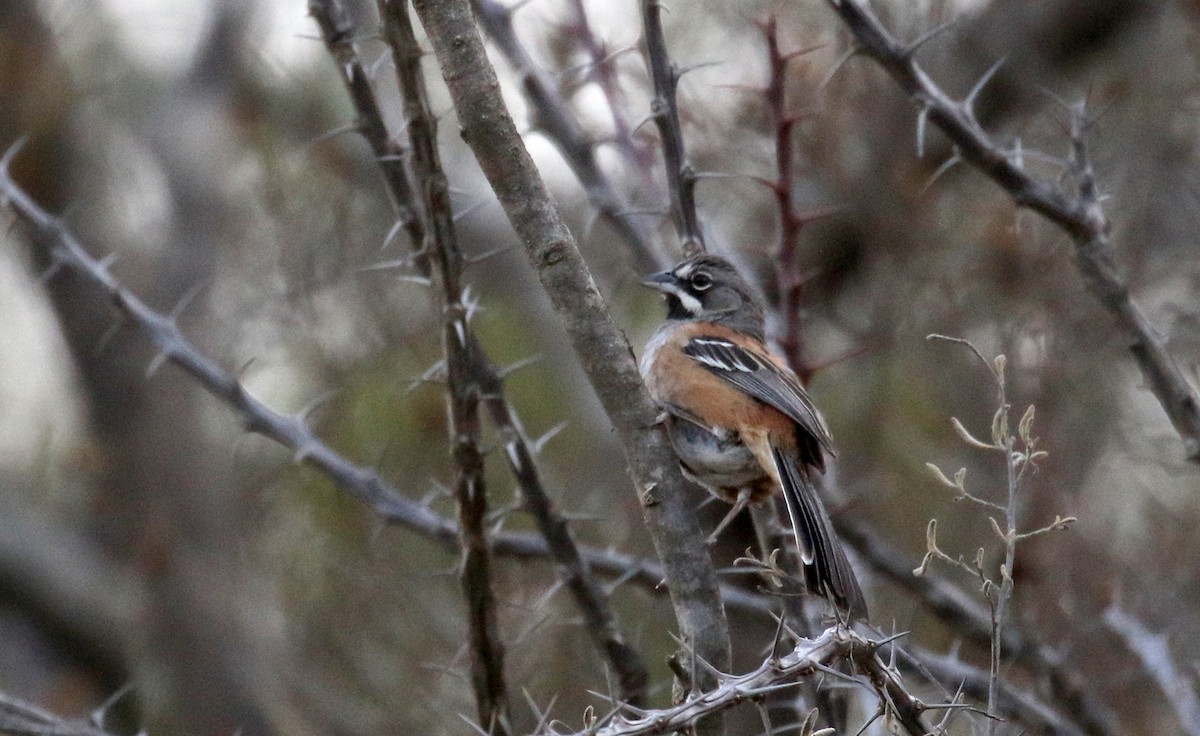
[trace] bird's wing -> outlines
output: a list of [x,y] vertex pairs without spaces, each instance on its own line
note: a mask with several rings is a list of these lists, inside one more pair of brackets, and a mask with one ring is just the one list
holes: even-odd
[[778,365],[767,356],[720,337],[700,336],[690,339],[682,351],[710,371],[751,396],[772,406],[792,419],[828,452],[833,455],[831,435],[825,421],[810,399],[794,373],[786,368]]

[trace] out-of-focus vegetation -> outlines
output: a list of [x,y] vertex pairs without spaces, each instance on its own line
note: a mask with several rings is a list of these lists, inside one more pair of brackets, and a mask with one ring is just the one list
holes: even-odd
[[[1022,544],[1015,573],[1014,621],[1088,676],[1087,690],[1112,707],[1126,733],[1166,733],[1177,725],[1142,665],[1101,616],[1114,601],[1165,639],[1195,691],[1200,647],[1200,476],[1100,307],[1080,282],[1068,240],[966,165],[936,173],[952,151],[931,128],[918,157],[915,109],[875,65],[845,53],[847,36],[823,2],[807,2],[676,3],[666,17],[668,41],[677,63],[721,62],[686,74],[678,90],[684,136],[697,170],[722,174],[699,182],[699,208],[711,249],[732,255],[774,293],[779,234],[776,200],[756,178],[775,179],[775,131],[762,88],[768,75],[761,21],[776,16],[784,50],[816,47],[789,65],[786,105],[797,116],[792,197],[798,212],[821,212],[799,234],[801,361],[837,441],[832,510],[861,519],[920,564],[928,520],[939,519],[939,545],[967,557],[996,544],[986,516],[956,501],[925,467],[965,468],[972,494],[1001,500],[1005,466],[959,440],[950,417],[987,436],[995,386],[963,350],[924,339],[933,332],[970,338],[986,355],[1006,354],[1015,417],[1034,404],[1043,459],[1025,485],[1019,519],[1029,529],[1070,514],[1079,522]],[[455,713],[472,714],[455,556],[415,533],[381,526],[369,512],[270,442],[246,434],[226,410],[170,366],[146,375],[155,351],[71,272],[47,273],[48,255],[3,216],[0,261],[0,690],[69,714],[87,712],[128,682],[133,689],[111,712],[116,726],[156,733],[471,734]],[[60,213],[96,256],[114,255],[113,273],[164,313],[182,302],[185,333],[276,410],[306,412],[328,444],[452,517],[443,388],[431,367],[440,359],[438,301],[427,288],[379,266],[409,252],[366,146],[351,132],[352,110],[320,40],[289,39],[303,8],[212,0],[179,38],[190,53],[147,53],[166,11],[151,4],[0,2],[0,149],[28,135],[13,175],[40,203]],[[1200,11],[1193,2],[877,2],[895,33],[912,39],[954,17],[958,23],[921,50],[921,61],[945,89],[963,95],[1000,56],[1008,61],[978,101],[982,121],[1001,138],[1061,157],[1068,145],[1054,97],[1088,97],[1098,119],[1088,138],[1113,228],[1117,260],[1138,302],[1192,376],[1200,359],[1200,200]],[[617,443],[475,162],[457,134],[452,110],[442,119],[441,140],[468,257],[513,245],[468,270],[480,339],[497,363],[539,358],[507,378],[508,396],[531,438],[567,423],[538,458],[545,481],[583,543],[652,556]],[[499,560],[495,567],[510,684],[576,726],[606,675],[548,562]],[[531,128],[528,142],[630,339],[639,347],[662,316],[657,299],[640,289],[634,255],[595,214],[550,142]],[[518,11],[518,34],[598,141],[613,134],[613,113],[570,26],[575,2],[538,0]],[[586,2],[596,35],[610,43],[628,121],[642,120],[650,103],[635,2]],[[666,597],[625,585],[613,593],[617,617],[661,683],[668,683],[673,621]],[[940,652],[956,647],[957,635],[906,594],[860,567],[875,621]],[[669,252],[677,244],[667,217],[661,167],[639,168],[601,144],[605,170]],[[359,50],[370,63],[392,127],[403,138],[398,100],[371,3],[358,3]],[[770,621],[733,615],[736,667],[754,667],[771,637]],[[494,508],[513,503],[513,484],[497,451],[488,470]],[[495,57],[515,118],[532,128],[530,113],[508,66]],[[723,568],[752,542],[748,521],[713,551]],[[425,64],[437,112],[451,109],[432,57]],[[521,513],[496,518],[506,528],[533,529]],[[635,140],[657,151],[653,125],[642,125]],[[513,715],[527,731],[537,720],[522,704]],[[987,652],[966,648],[961,657],[984,666]],[[1052,180],[1056,163],[1029,159]],[[704,507],[706,524],[725,512]]]

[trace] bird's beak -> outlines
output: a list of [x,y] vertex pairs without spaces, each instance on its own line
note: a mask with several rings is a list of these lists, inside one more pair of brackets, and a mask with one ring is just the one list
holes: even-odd
[[663,292],[673,291],[672,287],[676,285],[677,279],[673,272],[668,270],[653,274],[641,281],[641,284],[650,288]]

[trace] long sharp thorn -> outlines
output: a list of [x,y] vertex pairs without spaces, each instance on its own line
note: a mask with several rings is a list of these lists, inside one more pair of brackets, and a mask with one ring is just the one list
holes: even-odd
[[490,732],[483,729],[470,718],[464,714],[458,713],[458,717],[462,720],[477,733],[483,736],[491,736]]
[[884,715],[884,708],[881,706],[870,719],[866,721],[860,729],[856,732],[855,736],[862,736],[871,725],[877,720]]
[[540,361],[544,357],[540,354],[534,354],[534,355],[521,359],[502,367],[497,370],[497,376],[503,379],[524,368]]
[[482,199],[471,204],[459,211],[453,214],[452,219],[455,223],[459,222],[482,208],[488,204],[487,200]]
[[774,736],[775,733],[770,720],[769,714],[763,703],[755,701],[755,706],[760,716],[761,723],[763,727],[763,732],[764,736]]
[[173,356],[169,349],[163,349],[154,355],[148,364],[145,375],[147,379],[153,377],[162,366],[165,363]]
[[358,122],[352,122],[338,127],[317,136],[309,141],[306,145],[310,147],[314,146],[346,133],[355,132],[359,130],[360,127]]
[[906,636],[912,632],[906,631],[900,631],[902,632],[895,633],[881,640],[873,642],[873,646],[877,650],[897,640]]
[[389,230],[382,243],[380,250],[386,249],[393,241],[400,231],[407,226],[408,222],[404,220],[397,220]]
[[983,74],[965,98],[962,103],[963,108],[974,117],[974,106],[977,98],[983,89],[991,80],[1003,65],[1006,61],[1006,57],[1001,57]]
[[923,34],[913,41],[903,50],[902,55],[907,58],[911,58],[921,47],[957,24],[959,19],[953,18],[937,26]]
[[794,50],[780,55],[779,59],[784,62],[812,53],[825,48],[828,44],[822,43]]
[[961,157],[956,150],[930,177],[921,190],[922,195],[929,190],[935,182],[955,165],[961,161]]
[[407,258],[400,258],[381,262],[357,268],[355,272],[362,273],[366,273],[390,270],[411,267],[411,260]]
[[567,427],[568,423],[566,420],[555,425],[542,435],[536,439],[530,442],[530,448],[534,455],[540,455],[545,445]]
[[509,245],[505,245],[477,254],[464,258],[466,265],[475,265],[492,258],[509,252],[513,250],[513,246]]
[[685,75],[704,68],[719,66],[725,63],[723,60],[715,60],[713,61],[701,62],[682,67],[676,67],[673,71],[676,82]]
[[319,395],[311,401],[297,413],[296,418],[302,423],[307,424],[309,418],[313,412],[330,401],[334,397],[340,393],[340,390],[331,390]]
[[210,283],[206,279],[192,286],[180,299],[172,309],[168,315],[168,319],[174,322]]
[[785,615],[782,613],[776,617],[777,619],[777,625],[774,636],[771,649],[771,661],[778,661],[779,657],[779,648],[786,629],[785,624]]
[[7,179],[9,176],[9,169],[12,162],[17,156],[29,140],[29,135],[22,135],[8,148],[0,159],[0,175]]
[[89,714],[89,720],[94,727],[103,728],[106,715],[111,708],[133,689],[133,683],[129,682],[121,686],[102,703]]
[[918,114],[916,138],[916,152],[918,158],[923,158],[924,154],[924,146],[926,129],[929,110],[928,106],[923,106]]
[[833,79],[844,64],[861,51],[861,48],[855,43],[850,45],[846,51],[836,60],[825,77],[818,86],[818,90],[823,90]]

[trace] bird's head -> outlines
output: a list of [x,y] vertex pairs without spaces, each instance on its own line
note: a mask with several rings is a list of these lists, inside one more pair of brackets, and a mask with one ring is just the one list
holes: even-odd
[[761,301],[757,291],[738,271],[732,263],[722,257],[706,253],[702,253],[684,260],[671,269],[653,274],[641,282],[663,294],[668,308],[668,319],[709,322],[723,324],[739,331],[762,339],[763,323]]

